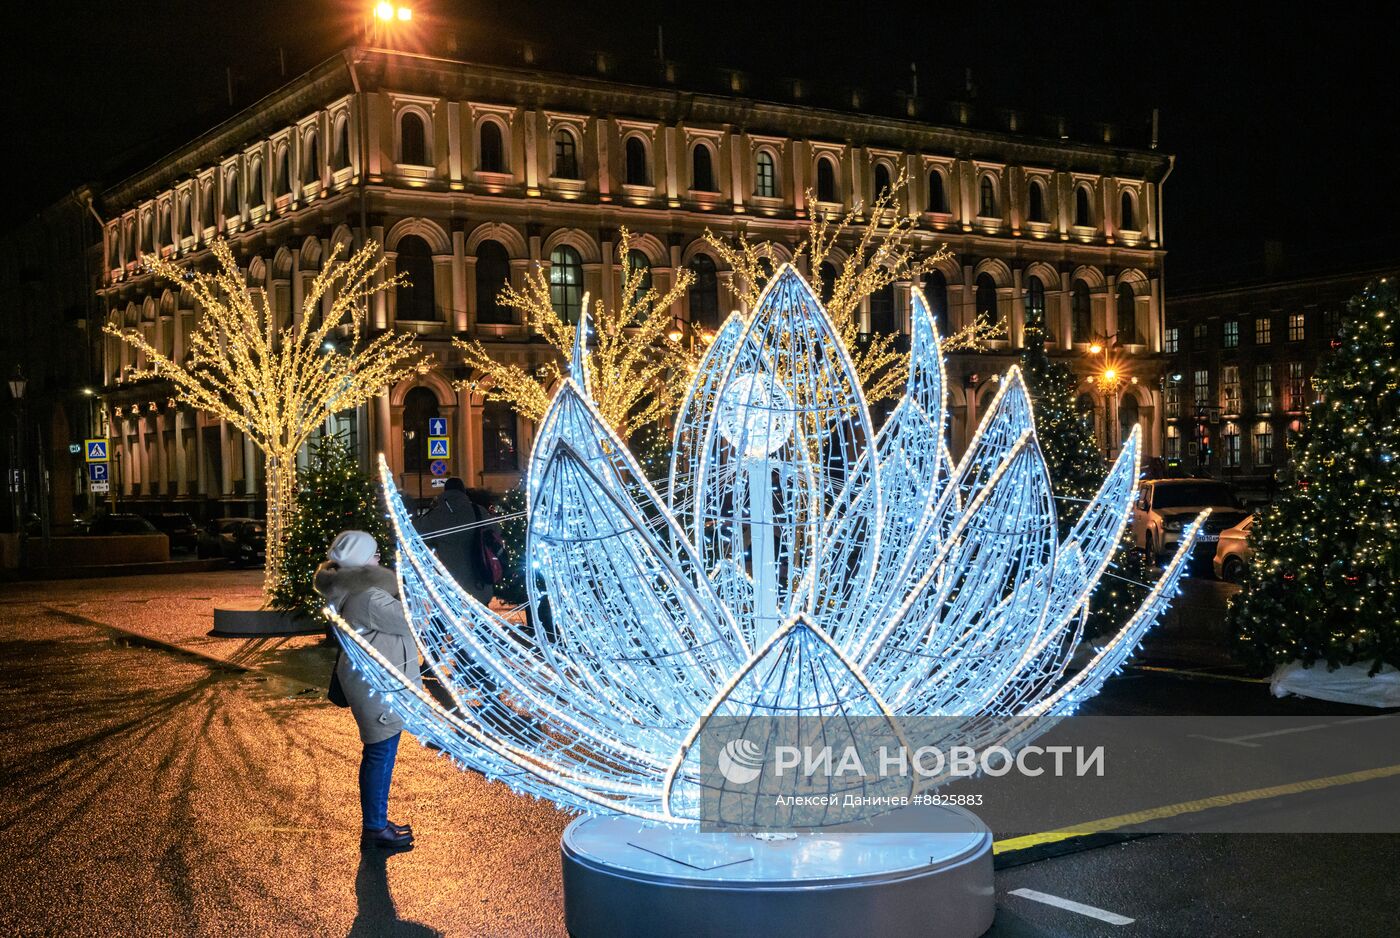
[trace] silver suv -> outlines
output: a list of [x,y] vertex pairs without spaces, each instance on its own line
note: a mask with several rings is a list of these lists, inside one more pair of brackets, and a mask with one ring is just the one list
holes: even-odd
[[1197,549],[1204,554],[1214,555],[1221,531],[1233,527],[1249,515],[1228,485],[1217,480],[1192,478],[1152,480],[1141,482],[1133,514],[1133,535],[1136,546],[1146,551],[1151,558],[1157,559],[1174,550],[1183,529],[1205,508],[1213,510],[1197,541]]

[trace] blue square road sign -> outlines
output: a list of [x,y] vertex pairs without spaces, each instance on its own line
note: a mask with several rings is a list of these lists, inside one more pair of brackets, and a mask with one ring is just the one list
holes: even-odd
[[447,418],[443,417],[428,417],[428,435],[431,437],[444,437],[448,435],[447,424]]
[[446,437],[429,437],[429,452],[428,454],[430,459],[447,459],[450,455],[449,439]]
[[104,438],[96,439],[85,439],[86,453],[86,461],[91,462],[100,462],[108,460],[108,440]]

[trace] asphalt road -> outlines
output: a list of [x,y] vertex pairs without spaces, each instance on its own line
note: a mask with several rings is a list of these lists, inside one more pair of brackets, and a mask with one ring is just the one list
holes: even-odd
[[[246,673],[161,649],[114,642],[113,633],[55,607],[72,594],[29,586],[0,600],[0,846],[0,935],[436,935],[527,936],[563,934],[557,840],[568,819],[559,812],[467,774],[405,740],[395,778],[390,817],[413,823],[421,846],[392,858],[360,854],[355,779],[359,744],[349,714],[327,704],[317,686],[329,666],[330,652],[303,641],[262,653]],[[1145,837],[1009,866],[997,872],[999,913],[993,936],[1155,935],[1194,936],[1392,935],[1399,898],[1400,836],[1171,835]],[[1102,713],[1341,713],[1327,705],[1270,700],[1264,686],[1195,673],[1131,670],[1111,683],[1095,706]],[[1064,908],[1065,900],[1097,911]]]

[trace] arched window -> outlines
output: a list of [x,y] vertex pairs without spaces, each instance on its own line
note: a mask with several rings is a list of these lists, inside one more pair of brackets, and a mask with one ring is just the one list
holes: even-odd
[[1116,310],[1116,326],[1115,330],[1120,344],[1139,344],[1141,340],[1137,330],[1135,303],[1135,295],[1130,283],[1120,282],[1118,286]]
[[883,163],[877,163],[874,168],[873,175],[873,197],[877,198],[887,190],[891,190],[892,186],[889,167]]
[[872,333],[889,334],[896,333],[894,288],[893,284],[887,284],[870,295],[869,305],[870,315],[870,329]]
[[475,269],[477,322],[489,324],[507,324],[512,322],[511,310],[499,302],[499,294],[509,281],[510,268],[508,251],[499,243],[493,240],[486,240],[481,243],[476,252],[477,259]]
[[1027,278],[1025,304],[1025,322],[1027,329],[1036,328],[1043,330],[1045,325],[1045,296],[1044,285],[1038,276],[1032,275]]
[[332,168],[337,171],[349,167],[349,137],[348,118],[342,116],[335,122],[334,137],[334,146],[332,156]]
[[266,198],[261,159],[255,159],[250,164],[250,177],[247,195],[250,206],[264,205]]
[[562,321],[573,324],[578,323],[582,309],[583,273],[581,257],[575,249],[567,245],[560,245],[553,250],[550,257],[550,270],[549,274],[551,303],[556,313]]
[[1135,203],[1131,191],[1124,191],[1121,196],[1120,221],[1120,227],[1125,230],[1136,231],[1137,227],[1135,215]]
[[776,166],[773,155],[768,150],[759,150],[755,158],[755,194],[760,197],[769,198],[778,198],[778,191],[776,176]]
[[195,202],[192,193],[188,192],[181,198],[181,214],[183,229],[180,236],[192,236],[196,233],[197,219],[195,212]]
[[1120,446],[1126,441],[1137,426],[1140,419],[1140,410],[1138,400],[1132,393],[1125,394],[1118,408],[1119,422],[1119,433],[1118,442]]
[[201,185],[201,209],[199,219],[200,229],[215,226],[215,191],[212,176],[208,181]]
[[274,196],[281,196],[290,194],[291,188],[291,160],[290,148],[283,144],[278,150],[275,167]]
[[1071,324],[1072,342],[1090,342],[1092,330],[1090,294],[1088,286],[1081,280],[1076,280],[1072,288],[1071,295]]
[[999,217],[995,183],[990,175],[983,175],[979,185],[979,208],[978,213],[980,217],[994,218]]
[[436,315],[434,267],[431,249],[426,241],[416,235],[407,235],[398,241],[396,267],[398,273],[406,275],[408,282],[397,287],[397,319],[415,321],[436,321]]
[[553,174],[555,178],[566,179],[579,179],[579,172],[577,150],[577,142],[572,131],[562,127],[557,129],[554,134],[554,165]]
[[402,418],[404,453],[404,472],[409,473],[422,473],[428,470],[430,461],[428,455],[428,433],[429,419],[440,416],[439,404],[433,391],[425,387],[415,387],[408,391],[404,399]]
[[240,214],[239,183],[239,176],[237,168],[228,168],[224,174],[224,187],[223,206],[222,210],[225,217],[229,217]]
[[712,330],[717,330],[720,324],[718,282],[715,263],[709,255],[701,253],[695,256],[689,265],[694,277],[688,292],[690,319],[694,327]]
[[153,249],[157,249],[163,245],[171,243],[171,215],[168,203],[161,203],[157,211],[157,219],[155,231],[153,237]]
[[642,138],[634,135],[628,138],[625,145],[625,183],[631,185],[643,186],[649,184],[647,149],[646,145]]
[[948,332],[948,294],[946,278],[942,271],[932,270],[925,278],[923,286],[924,295],[935,323],[941,336],[946,336]]
[[692,151],[692,190],[707,192],[716,191],[712,157],[710,148],[702,143],[696,145]]
[[975,305],[977,315],[981,317],[985,316],[987,320],[993,323],[998,322],[997,299],[997,289],[994,279],[987,273],[979,274],[976,280]]
[[303,185],[319,182],[320,178],[320,159],[318,139],[318,135],[313,132],[308,134],[304,139],[302,177]]
[[1045,188],[1043,182],[1038,179],[1032,179],[1029,186],[1028,211],[1028,220],[1034,222],[1047,222],[1045,198]]
[[819,265],[818,277],[822,303],[829,302],[833,294],[838,274],[837,268],[830,261],[824,261]]
[[1082,185],[1076,188],[1075,205],[1075,226],[1091,227],[1093,223],[1090,192],[1087,186]]
[[646,254],[640,250],[634,248],[629,250],[625,260],[630,274],[635,280],[634,290],[632,299],[634,303],[652,289],[653,285],[651,266]]
[[943,174],[937,170],[931,170],[928,176],[928,191],[929,195],[928,202],[930,212],[947,214],[949,210],[947,194]]
[[405,110],[399,118],[400,154],[399,163],[422,166],[427,164],[427,134],[425,122],[417,111]]
[[501,127],[495,120],[486,120],[481,123],[479,133],[479,163],[481,172],[500,173],[508,172],[505,150]]
[[825,202],[839,202],[839,193],[836,180],[836,172],[833,160],[829,157],[824,156],[818,159],[816,166],[817,188],[817,200]]

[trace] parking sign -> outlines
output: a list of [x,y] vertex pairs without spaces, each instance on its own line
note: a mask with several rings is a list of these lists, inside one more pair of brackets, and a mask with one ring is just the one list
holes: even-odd
[[109,478],[108,469],[108,463],[104,462],[88,463],[88,474],[90,482],[97,483],[103,483],[107,482]]

